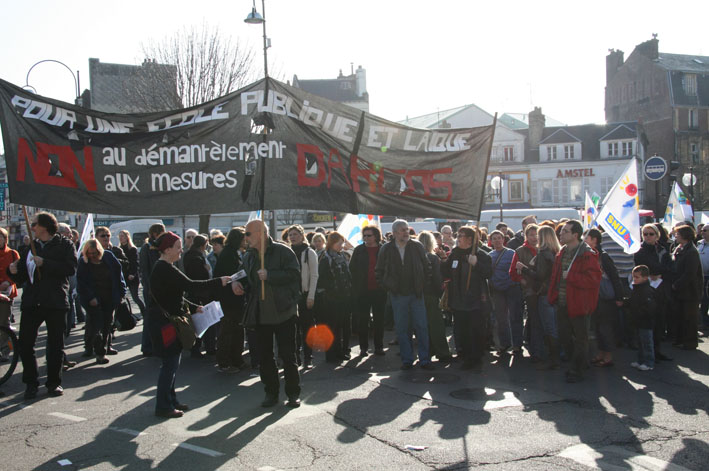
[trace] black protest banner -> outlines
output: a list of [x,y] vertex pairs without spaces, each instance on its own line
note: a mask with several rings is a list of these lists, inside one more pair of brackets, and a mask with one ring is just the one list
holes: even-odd
[[109,214],[142,216],[220,213],[266,209],[306,209],[388,215],[475,219],[479,216],[494,127],[436,130],[415,129],[393,123],[345,105],[321,98],[271,79],[264,79],[219,99],[192,108],[149,114],[106,114],[33,94],[0,79],[0,113],[11,201],[37,207]]

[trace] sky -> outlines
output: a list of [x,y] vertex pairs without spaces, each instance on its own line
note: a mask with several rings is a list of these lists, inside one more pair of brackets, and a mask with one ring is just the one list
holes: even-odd
[[[267,33],[273,45],[268,51],[269,72],[282,80],[334,78],[360,65],[366,69],[371,113],[394,121],[474,103],[490,113],[527,113],[537,105],[549,116],[568,125],[604,122],[605,57],[609,48],[624,50],[626,59],[636,45],[658,34],[660,52],[709,56],[709,36],[703,23],[709,15],[709,2],[691,0],[678,4],[662,1],[598,1],[594,2],[520,1],[489,2],[475,1],[360,0],[350,1],[265,0]],[[263,73],[262,28],[242,22],[252,8],[252,0],[160,1],[100,1],[0,0],[5,21],[0,31],[0,78],[24,86],[28,69],[42,59],[57,59],[79,73],[82,91],[89,87],[88,60],[93,57],[109,63],[139,64],[144,60],[141,44],[162,39],[187,26],[209,24],[256,50],[256,80]],[[75,86],[70,72],[61,65],[45,62],[32,69],[28,82],[42,95],[73,103]],[[262,13],[261,0],[256,9]]]

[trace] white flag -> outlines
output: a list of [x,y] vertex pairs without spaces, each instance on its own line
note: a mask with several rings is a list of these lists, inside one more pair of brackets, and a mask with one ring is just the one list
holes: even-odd
[[251,211],[248,218],[247,223],[257,219],[262,220],[262,211],[260,210],[256,211]]
[[584,230],[591,228],[595,225],[595,219],[598,213],[596,206],[588,192],[586,192],[585,199],[585,203],[584,218],[583,222]]
[[683,191],[675,181],[669,197],[668,202],[662,224],[669,231],[676,225],[685,221],[692,221],[693,217],[693,210]]
[[81,236],[79,248],[79,252],[83,248],[83,244],[88,240],[94,237],[94,222],[93,213],[88,213]]
[[642,242],[640,235],[639,202],[638,193],[637,160],[633,158],[607,196],[603,207],[600,211],[596,220],[623,249],[625,253],[632,254],[639,250]]
[[357,215],[353,214],[347,214],[343,219],[338,228],[337,231],[341,234],[354,246],[362,243],[361,229],[369,225],[379,226],[379,216],[361,214]]

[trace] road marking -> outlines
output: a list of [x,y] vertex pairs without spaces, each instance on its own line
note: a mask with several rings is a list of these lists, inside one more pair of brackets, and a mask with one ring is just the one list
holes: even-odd
[[52,412],[47,414],[53,416],[60,418],[75,422],[80,422],[88,420],[85,418],[63,413],[57,412]]
[[174,446],[192,451],[203,454],[208,456],[215,457],[223,456],[224,453],[219,452],[198,446],[185,443],[173,443],[172,446]]
[[625,471],[629,470],[638,471],[689,471],[687,468],[658,459],[650,456],[644,455],[616,446],[609,446],[596,449],[584,444],[581,444],[564,449],[558,456],[570,459],[588,467],[605,471]]
[[138,436],[143,436],[148,434],[146,432],[142,432],[130,429],[114,427],[108,427],[108,429],[119,433],[122,433],[137,437]]

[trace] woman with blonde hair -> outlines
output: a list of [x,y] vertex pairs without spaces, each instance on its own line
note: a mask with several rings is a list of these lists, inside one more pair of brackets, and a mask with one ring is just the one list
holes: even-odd
[[437,243],[433,234],[428,231],[422,231],[418,237],[418,241],[422,243],[426,252],[426,256],[430,263],[432,276],[427,282],[424,289],[424,298],[426,309],[429,336],[430,350],[432,355],[436,355],[439,361],[446,363],[452,361],[452,358],[445,334],[445,325],[441,311],[439,307],[439,300],[443,292],[443,280],[441,272],[441,262],[440,258],[436,253]]
[[77,289],[80,300],[87,314],[86,323],[87,350],[83,356],[96,355],[96,364],[107,364],[108,360],[105,356],[108,349],[114,312],[126,293],[126,284],[123,277],[121,264],[110,250],[105,250],[100,242],[96,239],[89,239],[83,245],[78,263],[77,274]]
[[334,342],[326,354],[326,361],[332,363],[339,363],[343,360],[350,360],[350,350],[349,346],[351,330],[351,291],[352,287],[351,276],[348,265],[343,253],[345,239],[343,235],[337,232],[331,232],[327,238],[327,244],[319,262],[318,269],[317,295],[322,301],[322,305],[319,311],[325,323],[331,330],[334,337]]
[[546,364],[540,362],[540,369],[557,369],[559,365],[559,346],[555,307],[548,302],[547,295],[555,258],[561,247],[554,228],[549,226],[541,226],[538,230],[538,247],[537,255],[530,261],[529,267],[518,261],[516,268],[535,281],[535,290],[538,296],[538,310],[548,356]]

